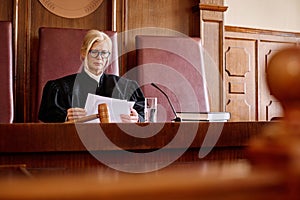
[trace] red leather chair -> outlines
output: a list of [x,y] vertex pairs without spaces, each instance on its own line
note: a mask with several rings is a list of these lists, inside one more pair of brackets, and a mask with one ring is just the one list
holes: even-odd
[[[44,27],[39,28],[39,38],[38,69],[37,92],[37,96],[35,106],[34,104],[36,114],[35,118],[37,121],[37,116],[44,86],[48,80],[56,79],[66,75],[72,74],[80,71],[81,69],[80,50],[83,39],[85,35],[88,30],[84,29],[62,28]],[[112,40],[113,48],[111,63],[106,72],[112,74],[119,75],[118,56],[117,33],[112,31],[103,31],[110,36]]]
[[11,22],[7,22],[1,21],[0,24],[0,71],[1,69],[0,78],[0,84],[2,87],[2,89],[0,101],[0,123],[12,123],[13,121],[14,114],[13,101],[13,83],[12,78],[13,74],[12,69],[13,71],[13,64],[12,41],[12,26]]
[[203,65],[202,52],[200,38],[194,38],[171,36],[158,36],[136,35],[137,66],[137,78],[138,82],[142,87],[145,97],[158,97],[158,112],[157,121],[171,121],[175,116],[166,97],[155,88],[150,85],[152,82],[159,86],[168,96],[174,107],[176,112],[181,112],[185,111],[190,112],[209,112],[210,110],[208,96],[208,91],[206,85]]

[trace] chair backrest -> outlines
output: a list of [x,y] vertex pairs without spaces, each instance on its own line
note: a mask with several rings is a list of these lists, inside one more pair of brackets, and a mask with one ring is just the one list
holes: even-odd
[[175,116],[166,97],[155,88],[150,85],[152,82],[159,86],[169,97],[170,100],[174,106],[176,112],[210,112],[208,97],[208,91],[206,86],[200,38],[194,38],[171,36],[155,36],[137,35],[136,38],[137,62],[137,79],[143,90],[145,97],[158,97],[158,121],[171,121]]
[[[86,29],[60,28],[46,27],[41,27],[39,30],[39,43],[38,64],[37,75],[38,73],[37,88],[37,96],[35,106],[35,111],[36,115],[35,118],[37,121],[37,115],[41,99],[43,88],[47,81],[55,79],[71,74],[79,72],[81,69],[80,50],[84,36],[88,30]],[[105,72],[112,74],[119,75],[118,54],[117,36],[117,32],[111,31],[104,31],[112,40],[113,48],[111,58],[111,63]]]
[[1,97],[0,100],[0,123],[12,123],[13,121],[14,112],[13,105],[14,105],[13,100],[13,84],[12,80],[13,72],[13,64],[12,41],[12,26],[11,22],[7,22],[1,21],[0,24],[0,71],[1,69],[0,78],[0,84],[2,87]]

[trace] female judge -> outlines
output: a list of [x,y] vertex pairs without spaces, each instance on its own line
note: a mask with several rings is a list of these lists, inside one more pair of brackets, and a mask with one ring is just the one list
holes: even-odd
[[69,75],[55,80],[51,80],[47,82],[43,90],[43,94],[39,111],[39,120],[46,122],[63,122],[80,118],[87,114],[84,108],[88,93],[119,99],[123,99],[136,102],[130,111],[130,115],[120,115],[122,122],[138,122],[144,121],[144,96],[138,85],[135,81],[114,75],[106,74],[104,72],[108,65],[112,49],[112,42],[108,35],[97,30],[89,30],[84,38],[80,52],[83,66],[80,73]]

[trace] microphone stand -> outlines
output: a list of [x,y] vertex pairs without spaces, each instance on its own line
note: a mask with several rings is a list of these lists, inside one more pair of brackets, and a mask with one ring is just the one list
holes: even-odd
[[150,84],[157,89],[166,97],[171,108],[175,116],[175,118],[171,121],[177,122],[181,122],[181,118],[177,116],[176,112],[173,105],[170,100],[167,94],[162,90],[157,85],[153,83]]

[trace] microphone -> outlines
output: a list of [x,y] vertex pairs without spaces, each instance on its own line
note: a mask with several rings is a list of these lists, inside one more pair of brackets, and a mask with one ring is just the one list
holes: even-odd
[[167,98],[168,102],[171,107],[172,110],[175,116],[175,118],[171,121],[180,122],[181,122],[181,118],[177,116],[176,112],[173,105],[170,100],[167,94],[160,88],[155,84],[153,83],[150,84],[157,89]]

